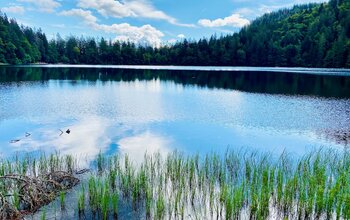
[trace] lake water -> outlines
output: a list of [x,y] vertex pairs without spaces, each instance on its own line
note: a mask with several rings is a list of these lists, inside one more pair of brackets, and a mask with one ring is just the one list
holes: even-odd
[[[57,151],[90,158],[96,156],[100,151],[110,154],[117,152],[127,153],[136,160],[141,160],[145,152],[155,152],[166,153],[176,149],[188,153],[224,152],[228,148],[247,148],[280,153],[284,150],[299,155],[314,148],[325,147],[344,149],[350,140],[350,70],[270,68],[149,67],[91,66],[24,66],[20,67],[2,66],[0,70],[0,152],[2,156],[9,156],[17,152],[50,152]],[[70,128],[70,135],[64,132]]]

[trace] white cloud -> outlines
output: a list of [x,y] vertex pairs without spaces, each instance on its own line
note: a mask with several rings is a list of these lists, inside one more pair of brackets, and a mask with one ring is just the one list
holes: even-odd
[[177,37],[182,39],[186,37],[185,36],[184,34],[180,34],[178,35],[177,36]]
[[100,14],[106,17],[110,16],[119,18],[124,17],[135,16],[135,14],[128,8],[124,6],[121,2],[113,0],[78,0],[78,6],[86,9],[88,8],[92,9],[96,9]]
[[165,45],[171,45],[176,43],[177,42],[179,41],[176,39],[172,39],[174,38],[167,40],[165,43]]
[[92,15],[91,11],[89,11],[81,9],[70,9],[72,10],[63,11],[59,13],[59,15],[68,16],[73,16],[82,18],[85,23],[89,25],[95,25],[97,21],[97,18],[93,15]]
[[162,11],[156,9],[151,3],[146,0],[127,0],[123,1],[109,0],[78,0],[78,6],[85,9],[94,9],[103,16],[106,17],[122,18],[125,17],[137,17],[153,19],[164,20],[174,25],[191,27],[195,25],[189,24],[184,24],[178,23],[176,19],[166,14]]
[[250,23],[248,19],[242,18],[240,14],[231,14],[233,15],[224,18],[220,18],[213,20],[206,19],[202,19],[198,21],[198,24],[204,27],[222,27],[227,26],[238,27],[242,27],[249,24]]
[[62,5],[58,2],[54,0],[18,0],[16,1],[30,3],[35,5],[39,10],[39,11],[46,12],[50,13],[56,11],[54,10]]
[[8,6],[10,7],[5,7],[1,8],[1,12],[2,11],[6,13],[22,14],[26,11],[25,10],[24,7],[20,6]]
[[161,39],[164,35],[163,33],[152,26],[148,24],[140,27],[132,26],[130,24],[126,23],[121,23],[123,24],[102,25],[98,25],[96,29],[102,30],[108,33],[113,33],[118,35],[115,39],[115,40],[120,41],[128,41],[143,45],[151,45],[157,47],[161,46]]
[[80,9],[74,9],[67,11],[63,11],[58,15],[69,16],[73,16],[80,17],[86,25],[96,30],[105,31],[103,32],[117,34],[116,41],[127,41],[143,45],[151,45],[158,48],[161,44],[161,39],[164,35],[163,33],[152,26],[148,24],[140,27],[132,26],[128,23],[114,24],[110,25],[100,24],[97,23],[97,18],[93,15],[92,15],[91,11]]

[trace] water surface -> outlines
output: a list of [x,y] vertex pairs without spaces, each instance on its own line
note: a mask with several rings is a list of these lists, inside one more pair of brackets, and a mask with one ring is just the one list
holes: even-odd
[[[0,67],[0,151],[5,157],[16,152],[61,151],[59,152],[93,157],[101,151],[110,154],[116,152],[128,153],[136,160],[141,160],[145,151],[166,153],[176,149],[191,153],[223,152],[228,148],[248,148],[279,153],[285,150],[297,154],[301,154],[314,148],[327,147],[342,149],[347,146],[350,134],[350,76],[348,70],[302,69],[247,68],[239,69],[205,69],[191,68],[183,70],[173,67],[167,69],[163,68],[145,69],[141,67],[136,68],[76,66],[48,66],[16,67]],[[70,134],[60,132],[68,129],[72,130]],[[14,144],[10,140],[20,140]]]

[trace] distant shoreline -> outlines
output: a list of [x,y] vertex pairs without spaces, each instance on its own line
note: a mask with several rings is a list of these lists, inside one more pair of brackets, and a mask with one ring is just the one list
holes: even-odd
[[316,68],[294,67],[258,67],[236,66],[180,66],[158,65],[97,65],[75,64],[57,64],[35,63],[37,64],[19,65],[9,65],[3,64],[2,66],[16,67],[25,68],[29,67],[40,68],[98,68],[121,69],[149,70],[159,70],[198,71],[227,71],[231,72],[242,71],[270,72],[275,72],[298,73],[302,74],[325,75],[346,76],[350,76],[350,69],[340,68]]

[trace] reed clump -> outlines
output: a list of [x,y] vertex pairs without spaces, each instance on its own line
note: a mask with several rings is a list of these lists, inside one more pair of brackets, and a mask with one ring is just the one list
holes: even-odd
[[[100,154],[98,158],[98,170],[89,182],[97,186],[92,187],[90,198],[91,209],[102,213],[102,218],[106,219],[106,211],[111,215],[118,216],[117,202],[130,203],[134,211],[142,211],[146,219],[186,219],[190,217],[198,219],[210,218],[227,219],[238,219],[242,218],[259,219],[277,218],[288,219],[332,218],[343,219],[350,219],[350,173],[350,154],[346,151],[341,152],[333,150],[321,149],[297,158],[293,158],[285,153],[276,158],[269,154],[240,150],[229,150],[223,155],[214,153],[203,156],[196,155],[188,156],[178,152],[174,152],[162,158],[159,154],[145,155],[142,164],[133,164],[128,155],[107,157]],[[103,196],[107,190],[109,197]],[[102,186],[102,190],[94,189]],[[99,208],[97,204],[104,206]]]
[[[341,151],[326,149],[321,149],[310,152],[300,157],[293,157],[284,152],[280,157],[266,153],[262,153],[245,150],[228,150],[223,154],[212,153],[205,155],[188,155],[178,152],[172,152],[164,157],[159,154],[146,155],[141,163],[134,163],[128,155],[121,155],[105,156],[101,152],[93,163],[96,165],[87,178],[86,184],[81,187],[78,193],[77,206],[79,215],[84,215],[88,212],[98,219],[117,219],[121,213],[120,204],[129,209],[130,213],[138,213],[140,218],[153,219],[206,219],[210,218],[223,219],[277,219],[350,219],[350,155],[347,150]],[[73,157],[42,156],[37,160],[30,159],[9,161],[0,161],[0,201],[7,201],[1,204],[0,213],[4,213],[6,209],[23,210],[26,205],[21,198],[20,185],[14,183],[8,176],[14,174],[36,176],[44,175],[49,176],[61,169],[67,173],[74,172],[76,161]],[[13,185],[9,189],[8,181]]]

